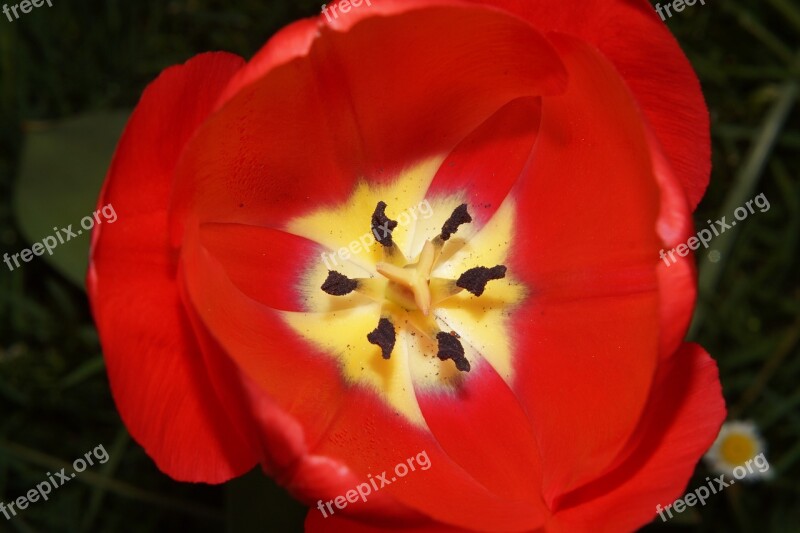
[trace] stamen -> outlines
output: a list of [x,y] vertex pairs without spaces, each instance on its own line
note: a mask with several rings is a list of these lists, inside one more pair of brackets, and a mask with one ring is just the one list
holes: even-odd
[[455,332],[448,333],[440,332],[436,336],[438,343],[438,350],[437,357],[443,361],[449,359],[453,360],[458,370],[464,372],[469,372],[471,368],[470,364],[465,356],[465,352],[459,338]]
[[321,287],[323,291],[330,295],[337,296],[341,296],[349,294],[358,287],[358,281],[349,278],[335,271],[329,271],[328,276]]
[[456,285],[456,280],[440,278],[432,278],[429,284],[431,296],[431,304],[436,305],[449,298],[463,291],[464,289]]
[[377,345],[381,348],[383,358],[389,360],[396,340],[396,333],[393,325],[390,320],[384,317],[380,319],[378,325],[375,330],[368,334],[367,338],[370,343]]
[[394,246],[392,238],[392,231],[397,227],[398,223],[388,218],[385,212],[387,205],[384,201],[379,201],[372,216],[371,223],[371,230],[377,242],[386,247],[390,247]]
[[507,271],[506,267],[501,264],[492,268],[488,268],[482,266],[469,269],[460,276],[456,283],[457,286],[465,289],[476,296],[481,296],[485,289],[487,283],[491,280],[496,280],[504,278]]
[[460,204],[453,212],[444,224],[439,237],[442,241],[447,241],[452,235],[456,233],[460,225],[471,222],[473,221],[467,210],[467,204]]

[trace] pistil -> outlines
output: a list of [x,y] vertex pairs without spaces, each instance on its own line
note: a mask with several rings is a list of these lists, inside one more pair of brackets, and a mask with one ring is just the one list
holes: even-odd
[[431,304],[431,294],[429,285],[431,272],[433,268],[435,255],[433,246],[430,241],[426,241],[418,261],[412,265],[408,265],[402,268],[389,263],[376,263],[376,270],[392,282],[397,284],[403,288],[410,290],[413,295],[416,306],[426,317],[429,313]]

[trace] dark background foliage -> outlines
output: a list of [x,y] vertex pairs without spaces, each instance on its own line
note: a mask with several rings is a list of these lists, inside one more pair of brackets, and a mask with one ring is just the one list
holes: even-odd
[[[714,154],[711,186],[695,217],[701,228],[763,191],[772,206],[767,213],[757,213],[711,245],[719,255],[698,254],[702,298],[690,337],[702,343],[718,360],[731,417],[755,420],[764,433],[775,478],[766,484],[738,485],[662,525],[648,526],[652,530],[800,532],[800,453],[799,378],[800,299],[798,249],[800,231],[800,181],[797,176],[800,129],[795,103],[800,69],[800,5],[794,0],[726,0],[688,8],[667,21],[700,76],[711,112]],[[46,501],[34,504],[10,522],[0,515],[0,531],[282,531],[300,531],[304,512],[279,489],[256,473],[222,487],[176,483],[160,473],[127,434],[114,407],[83,288],[76,283],[76,264],[52,264],[38,259],[11,273],[0,263],[0,501],[10,501],[100,443],[111,454],[109,462],[89,469]],[[64,177],[104,167],[119,130],[119,117],[107,113],[133,108],[143,88],[164,68],[207,50],[227,50],[250,58],[273,32],[288,22],[318,13],[321,3],[307,0],[205,0],[73,1],[53,0],[54,8],[41,7],[13,22],[0,17],[0,253],[16,253],[48,233],[31,233],[30,228],[63,226],[76,218],[60,213],[73,192]],[[88,125],[58,126],[59,121],[85,115],[93,116]],[[709,473],[701,463],[688,487],[699,487]],[[84,255],[87,242],[70,244]],[[97,149],[83,154],[81,142]]]

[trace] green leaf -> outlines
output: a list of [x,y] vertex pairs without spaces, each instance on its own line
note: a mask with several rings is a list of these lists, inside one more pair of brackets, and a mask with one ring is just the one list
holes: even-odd
[[58,233],[54,228],[66,228],[72,225],[72,231],[81,234],[53,248],[51,256],[46,252],[33,260],[44,260],[79,286],[83,287],[88,264],[89,232],[81,229],[80,220],[95,210],[98,196],[116,145],[129,115],[128,111],[116,111],[81,116],[55,123],[30,125],[26,135],[16,190],[15,203],[17,220],[26,240],[32,245]]

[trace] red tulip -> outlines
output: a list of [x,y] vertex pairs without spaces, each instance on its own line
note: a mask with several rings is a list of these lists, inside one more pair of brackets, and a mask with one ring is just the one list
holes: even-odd
[[[673,38],[646,1],[376,0],[336,4],[338,11],[291,25],[277,34],[249,63],[226,53],[205,54],[166,71],[148,87],[125,130],[99,201],[116,207],[118,222],[95,228],[88,285],[115,399],[128,430],[164,472],[179,480],[221,483],[258,465],[310,506],[308,530],[379,531],[390,525],[416,531],[628,531],[653,520],[657,508],[680,496],[698,459],[714,440],[725,414],[716,365],[700,346],[682,343],[695,301],[695,270],[689,257],[668,268],[658,254],[685,241],[692,232],[691,213],[706,187],[709,168],[708,116],[697,80]],[[367,501],[346,499],[349,492],[423,453],[429,467],[376,483]]]

